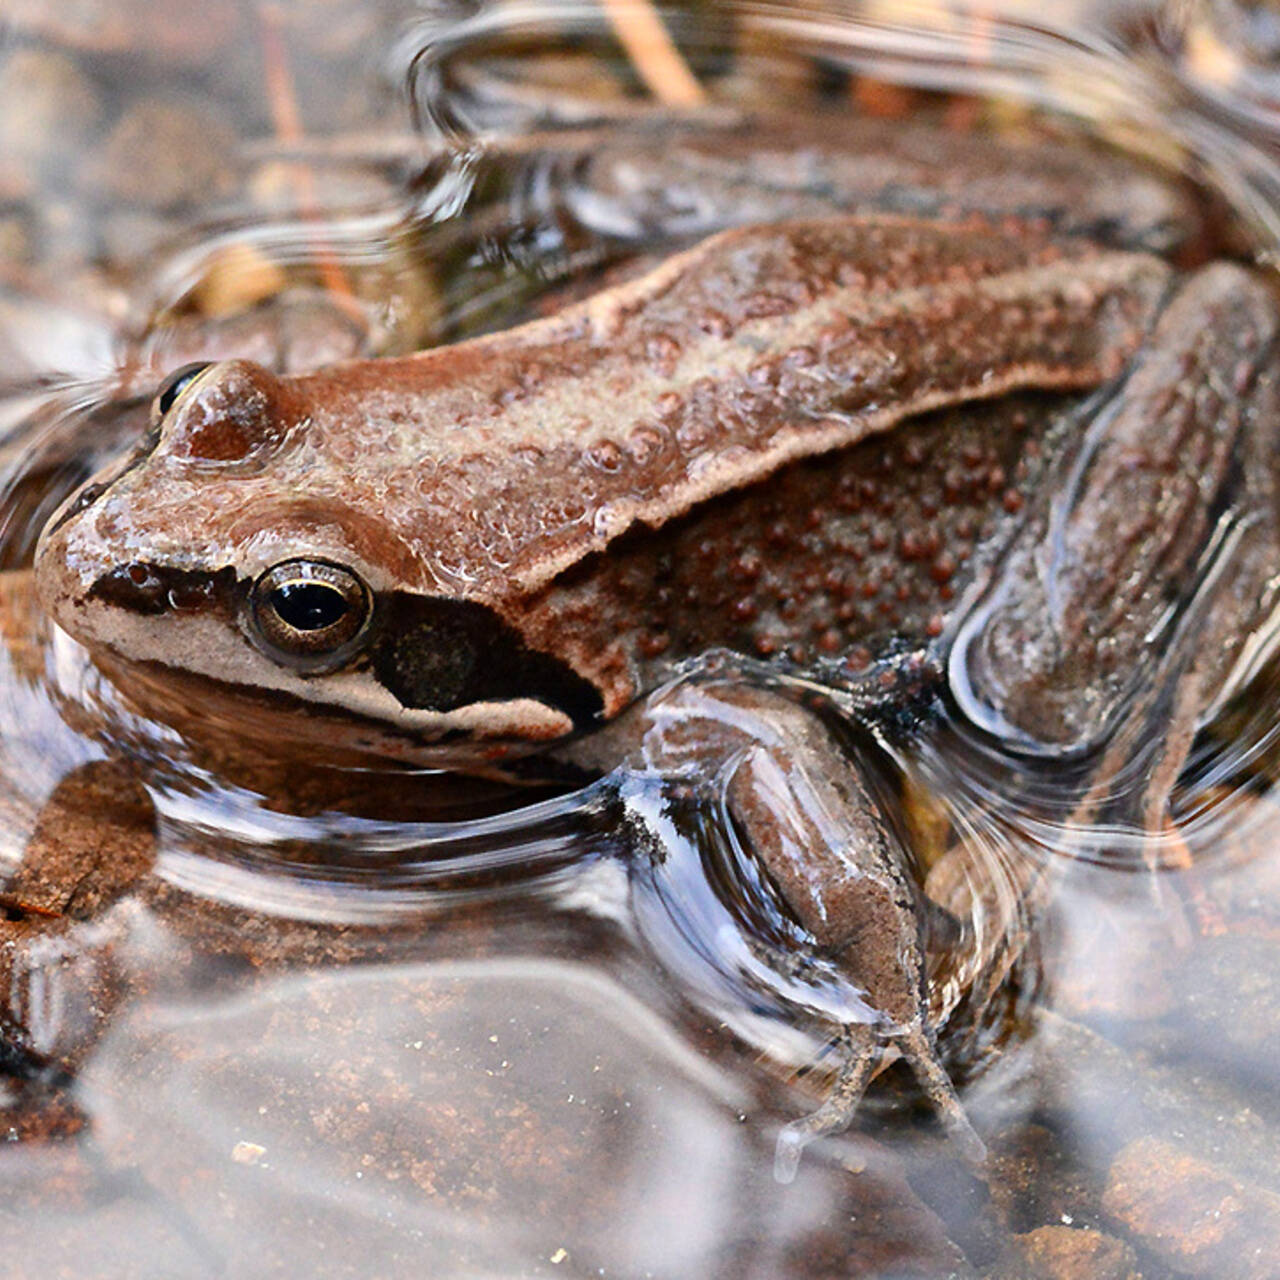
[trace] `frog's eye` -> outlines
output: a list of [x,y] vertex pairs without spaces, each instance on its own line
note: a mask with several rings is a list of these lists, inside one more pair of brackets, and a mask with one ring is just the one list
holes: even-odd
[[153,402],[151,416],[153,424],[157,423],[165,417],[182,394],[208,369],[212,367],[210,362],[195,362],[183,366],[171,373],[162,383]]
[[332,670],[350,658],[363,637],[372,612],[372,596],[362,580],[346,568],[320,561],[293,560],[276,565],[261,576],[252,589],[249,612],[253,633],[260,646],[276,661],[302,671]]

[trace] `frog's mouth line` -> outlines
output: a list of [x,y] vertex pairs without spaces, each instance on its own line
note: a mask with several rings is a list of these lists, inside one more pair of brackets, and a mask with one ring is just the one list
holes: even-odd
[[[258,757],[337,767],[371,768],[393,764],[495,777],[507,782],[518,781],[530,772],[525,758],[544,752],[548,740],[564,733],[522,736],[512,733],[488,738],[475,727],[446,728],[432,734],[402,727],[378,716],[282,690],[236,683],[176,668],[157,661],[135,661],[104,651],[94,654],[94,662],[135,713],[172,729],[196,750],[229,748],[239,755],[248,739]],[[536,721],[538,709],[531,704],[511,704],[504,708],[513,723],[526,716]]]

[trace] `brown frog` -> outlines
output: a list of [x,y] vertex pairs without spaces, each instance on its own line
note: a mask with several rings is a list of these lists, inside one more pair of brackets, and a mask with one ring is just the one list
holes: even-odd
[[907,852],[862,771],[805,701],[814,694],[870,723],[907,688],[949,685],[956,705],[1011,752],[1088,757],[1114,772],[1137,725],[1154,723],[1165,746],[1142,790],[1141,819],[1155,825],[1197,723],[1266,649],[1279,559],[1276,494],[1276,301],[1258,275],[1224,262],[1181,275],[1154,248],[1195,257],[1196,217],[1179,191],[1104,157],[1062,146],[961,138],[927,128],[827,123],[687,133],[598,155],[573,194],[585,217],[707,236],[636,277],[531,324],[405,358],[345,363],[291,378],[238,359],[180,370],[159,390],[143,443],[69,502],[45,531],[36,562],[42,595],[55,617],[137,701],[188,723],[214,707],[301,753],[369,753],[460,770],[530,776],[548,759],[595,771],[621,766],[684,779],[718,799],[814,949],[835,962],[875,1015],[842,1031],[846,1060],[828,1103],[789,1131],[786,1164],[809,1136],[843,1127],[886,1050],[902,1053],[970,1155],[981,1154],[937,1055],[926,993],[922,901]]

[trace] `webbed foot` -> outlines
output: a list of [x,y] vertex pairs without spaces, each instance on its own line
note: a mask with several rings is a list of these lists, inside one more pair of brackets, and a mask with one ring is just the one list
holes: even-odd
[[881,1057],[880,1046],[867,1044],[856,1048],[847,1032],[840,1038],[846,1049],[845,1061],[828,1096],[815,1111],[784,1126],[777,1139],[774,1162],[774,1179],[781,1184],[789,1184],[794,1180],[803,1151],[812,1141],[843,1132],[849,1127]]
[[[815,1140],[844,1132],[852,1124],[866,1089],[881,1062],[886,1046],[875,1041],[858,1043],[847,1029],[840,1039],[846,1050],[843,1065],[828,1096],[815,1111],[784,1126],[777,1139],[773,1176],[781,1185],[793,1182],[803,1150]],[[889,1038],[888,1046],[897,1049],[910,1066],[962,1159],[972,1167],[984,1164],[988,1150],[968,1119],[928,1032],[915,1025]]]

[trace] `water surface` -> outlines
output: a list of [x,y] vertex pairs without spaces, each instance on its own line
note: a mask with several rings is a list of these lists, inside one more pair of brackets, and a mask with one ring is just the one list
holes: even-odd
[[894,753],[898,796],[932,877],[955,876],[973,901],[955,963],[938,962],[935,990],[968,983],[965,957],[1023,926],[1025,886],[1040,882],[1030,944],[995,998],[962,1007],[944,1036],[969,1112],[992,1150],[985,1181],[956,1158],[899,1067],[878,1081],[855,1131],[809,1150],[792,1185],[774,1181],[778,1129],[814,1105],[834,1067],[824,1019],[851,1012],[857,997],[823,970],[782,978],[751,943],[752,872],[711,815],[655,780],[614,776],[588,787],[512,794],[490,783],[344,764],[309,766],[243,742],[243,724],[211,722],[200,744],[141,714],[39,610],[28,572],[35,535],[58,501],[135,439],[162,374],[190,359],[242,354],[294,372],[354,354],[400,353],[523,320],[632,254],[698,233],[696,208],[661,233],[577,182],[585,158],[658,120],[825,107],[946,120],[956,129],[1077,129],[1189,176],[1220,202],[1224,250],[1269,265],[1277,244],[1276,22],[1267,7],[1208,4],[995,5],[690,3],[661,11],[672,47],[625,44],[607,5],[210,4],[194,24],[182,5],[126,0],[54,15],[16,0],[2,14],[0,130],[0,870],[8,889],[2,942],[0,1207],[8,1274],[146,1275],[1063,1276],[1254,1276],[1280,1274],[1280,1173],[1276,1172],[1280,925],[1274,673],[1266,668],[1200,739],[1152,874],[1149,844],[1121,825],[1065,830],[1066,793],[984,756],[964,729]]

